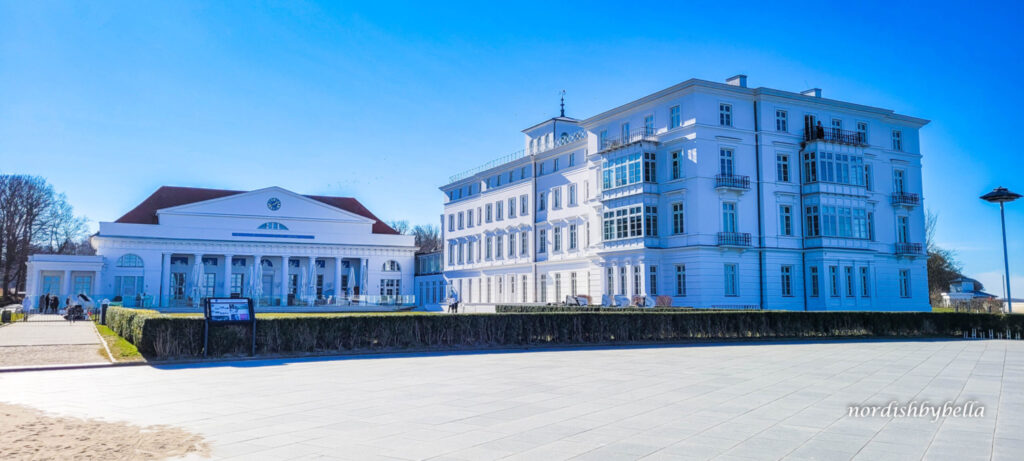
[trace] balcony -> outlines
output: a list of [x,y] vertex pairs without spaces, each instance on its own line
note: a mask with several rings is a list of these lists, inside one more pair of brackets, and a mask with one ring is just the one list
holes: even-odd
[[866,147],[868,146],[865,133],[854,131],[843,130],[832,128],[819,127],[816,129],[804,131],[804,141],[810,142],[819,140],[832,143]]
[[715,188],[721,188],[743,190],[750,190],[750,180],[749,176],[745,176],[726,174],[720,174],[715,176]]
[[745,247],[751,247],[751,233],[725,232],[719,232],[717,235],[718,246]]
[[640,128],[642,129],[633,130],[627,133],[626,137],[616,138],[612,138],[601,140],[599,139],[598,153],[614,150],[629,145],[646,141],[651,142],[657,142],[657,137],[655,136],[653,128]]
[[891,204],[895,206],[903,205],[912,207],[920,204],[920,195],[912,193],[899,192],[892,194],[891,199]]
[[918,255],[922,254],[922,245],[919,243],[915,243],[899,242],[895,244],[895,254],[900,255]]

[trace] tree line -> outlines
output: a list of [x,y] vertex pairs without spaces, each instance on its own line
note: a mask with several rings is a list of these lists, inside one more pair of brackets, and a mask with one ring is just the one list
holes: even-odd
[[399,221],[391,221],[387,224],[402,235],[413,235],[415,244],[419,247],[416,254],[430,253],[440,251],[443,249],[440,233],[440,228],[436,225],[418,225],[411,227],[408,221],[403,220]]
[[29,254],[95,254],[88,242],[88,221],[85,217],[77,216],[63,193],[57,193],[45,179],[39,176],[0,174],[0,291],[5,302],[18,301],[19,294],[25,291],[26,265]]

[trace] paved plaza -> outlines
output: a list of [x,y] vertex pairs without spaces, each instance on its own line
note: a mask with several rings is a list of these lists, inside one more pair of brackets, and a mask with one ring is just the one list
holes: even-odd
[[55,314],[32,314],[27,322],[18,321],[0,328],[0,368],[9,367],[49,365],[110,363],[108,359],[102,354],[103,348],[100,337],[91,321],[80,321],[72,323]]
[[[238,362],[164,367],[139,366],[57,371],[0,373],[1,401],[32,406],[55,414],[129,422],[141,425],[170,424],[201,435],[211,444],[213,457],[221,459],[464,460],[515,459],[531,460],[822,459],[1020,459],[1024,447],[1024,341],[953,341],[887,341],[781,342],[493,353],[375,356],[312,360]],[[849,404],[885,405],[894,400],[930,403],[976,401],[985,408],[984,418],[907,418],[847,416]]]

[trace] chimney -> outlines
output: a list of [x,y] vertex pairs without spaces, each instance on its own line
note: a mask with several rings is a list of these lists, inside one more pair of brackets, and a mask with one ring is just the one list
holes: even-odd
[[743,74],[739,74],[729,78],[725,80],[728,85],[737,86],[743,88],[747,88],[747,76]]
[[821,91],[823,91],[819,88],[814,88],[803,91],[800,94],[817,98],[821,98]]

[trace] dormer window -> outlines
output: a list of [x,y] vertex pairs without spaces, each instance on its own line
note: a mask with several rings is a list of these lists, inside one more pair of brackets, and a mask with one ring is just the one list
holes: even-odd
[[268,230],[289,230],[286,226],[278,222],[267,222],[260,225],[257,229]]

